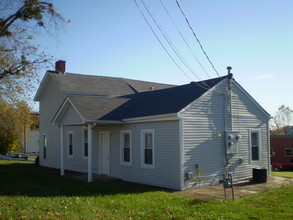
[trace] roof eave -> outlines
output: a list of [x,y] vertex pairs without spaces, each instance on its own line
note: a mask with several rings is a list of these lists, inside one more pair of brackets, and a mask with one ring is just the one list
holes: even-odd
[[180,119],[177,113],[167,113],[169,114],[165,114],[157,115],[147,116],[131,118],[127,118],[122,120],[123,122],[128,123],[148,122],[157,121],[163,121],[178,120]]
[[91,121],[91,123],[98,124],[123,124],[123,121],[115,120],[94,120],[96,121]]
[[200,96],[194,100],[178,112],[178,115],[181,115],[183,113],[196,103],[198,102],[203,98],[219,88],[224,82],[227,82],[224,80],[222,80],[215,85]]

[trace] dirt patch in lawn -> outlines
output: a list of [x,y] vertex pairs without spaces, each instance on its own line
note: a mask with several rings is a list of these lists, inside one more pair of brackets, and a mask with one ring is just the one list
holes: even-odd
[[[293,179],[273,176],[275,177],[270,177],[266,183],[256,183],[251,181],[241,182],[234,184],[234,199],[239,198],[257,193],[262,192],[268,189],[280,188],[280,187],[293,184]],[[175,192],[176,194],[197,199],[202,200],[223,200],[225,199],[225,195],[223,186],[222,184],[217,186],[212,186],[203,188],[191,189],[188,190]],[[226,198],[228,199],[232,199],[232,189],[227,187],[226,192]]]

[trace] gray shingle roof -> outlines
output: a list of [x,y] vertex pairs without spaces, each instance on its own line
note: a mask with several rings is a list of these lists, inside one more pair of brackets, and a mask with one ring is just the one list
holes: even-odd
[[[128,94],[113,98],[109,97],[108,98],[102,97],[82,95],[76,96],[69,96],[76,107],[86,120],[99,120],[120,121],[124,119],[131,118],[159,115],[173,113],[177,113],[189,104],[198,98],[221,81],[226,78],[226,76],[200,82],[193,82],[189,84],[158,90]],[[138,84],[140,86],[139,81]]]
[[80,113],[86,121],[93,121],[101,118],[105,115],[117,108],[118,108],[129,100],[128,98],[109,98],[90,96],[78,96],[70,95],[68,96]]
[[90,75],[75,74],[69,73],[64,74],[59,74],[53,71],[48,72],[62,92],[66,93],[85,94],[95,94],[109,96],[119,96],[131,94],[139,92],[149,91],[152,86],[156,89],[163,89],[167,88],[174,87],[174,85],[163,84],[157,83],[126,79],[120,78],[100,76]]
[[221,81],[227,77],[226,77],[215,78],[217,79],[208,80],[200,82],[192,82],[189,84],[183,85],[161,90],[158,90],[122,96],[122,98],[129,98],[129,100],[117,108],[100,118],[100,120],[120,120],[130,118],[142,117],[149,116],[159,115],[173,113],[177,113],[185,107],[205,93],[210,89]]

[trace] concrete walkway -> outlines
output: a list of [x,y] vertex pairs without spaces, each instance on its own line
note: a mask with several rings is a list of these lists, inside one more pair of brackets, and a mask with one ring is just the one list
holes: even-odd
[[[269,177],[267,182],[265,183],[255,183],[250,181],[237,183],[238,184],[234,184],[234,197],[235,199],[250,195],[264,191],[268,189],[279,188],[286,185],[293,185],[293,179],[280,177]],[[212,186],[203,188],[193,189],[182,191],[175,192],[176,194],[193,198],[201,200],[223,200],[225,199],[224,194],[224,189],[222,184],[217,186]],[[226,195],[227,199],[232,199],[232,191],[229,187],[229,189],[226,189]]]

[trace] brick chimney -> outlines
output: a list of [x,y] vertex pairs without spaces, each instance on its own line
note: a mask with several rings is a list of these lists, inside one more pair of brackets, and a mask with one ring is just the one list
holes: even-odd
[[56,62],[55,65],[55,71],[59,73],[60,74],[64,74],[65,73],[66,61],[62,60],[60,60]]

